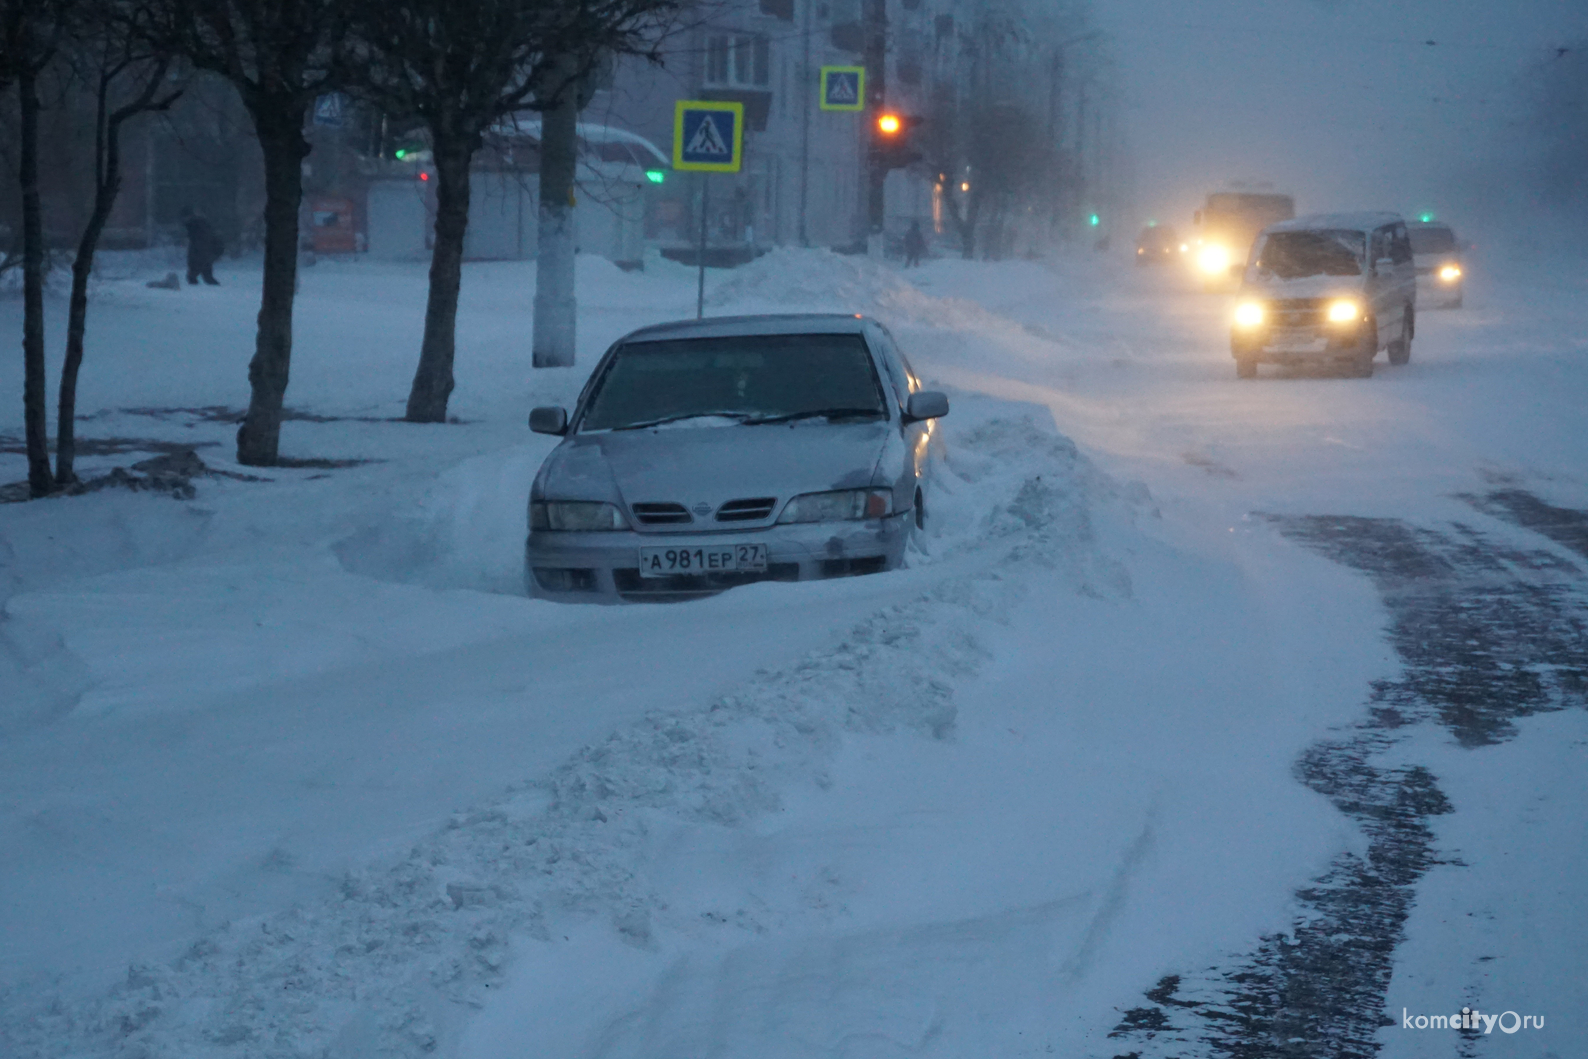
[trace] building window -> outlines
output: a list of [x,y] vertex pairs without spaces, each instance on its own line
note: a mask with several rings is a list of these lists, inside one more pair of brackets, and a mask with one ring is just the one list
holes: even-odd
[[709,86],[730,87],[767,87],[770,82],[770,41],[764,37],[740,34],[714,34],[707,38],[705,84]]

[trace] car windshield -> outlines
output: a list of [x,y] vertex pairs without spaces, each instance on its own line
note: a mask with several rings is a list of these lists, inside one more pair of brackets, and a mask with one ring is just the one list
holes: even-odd
[[1452,229],[1440,227],[1408,228],[1413,254],[1433,254],[1453,252],[1456,248],[1454,235]]
[[1361,274],[1365,240],[1362,232],[1350,230],[1275,231],[1266,237],[1256,262],[1257,267],[1283,279],[1295,279],[1319,275],[1342,276],[1356,276]]
[[864,338],[856,333],[740,336],[626,343],[617,350],[587,403],[580,430],[626,429],[667,424],[723,425],[723,420],[745,424],[819,417],[878,418],[886,415],[882,391]]

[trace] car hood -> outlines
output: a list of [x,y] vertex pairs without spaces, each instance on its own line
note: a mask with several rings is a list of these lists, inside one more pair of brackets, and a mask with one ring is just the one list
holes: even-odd
[[885,421],[843,424],[814,420],[784,424],[648,429],[581,434],[566,439],[548,459],[539,476],[539,495],[562,499],[598,499],[640,503],[675,502],[690,508],[704,502],[714,509],[727,500],[775,496],[781,501],[800,493],[871,486],[891,425]]
[[1253,296],[1282,299],[1324,298],[1335,297],[1364,297],[1364,277],[1318,275],[1288,280],[1272,277],[1246,281],[1242,293]]

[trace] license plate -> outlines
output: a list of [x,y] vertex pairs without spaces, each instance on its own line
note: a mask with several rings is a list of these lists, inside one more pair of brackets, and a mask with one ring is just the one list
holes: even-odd
[[1328,344],[1326,337],[1321,336],[1314,330],[1307,328],[1274,328],[1270,335],[1268,345],[1279,351],[1311,351],[1320,350]]
[[767,546],[763,544],[734,544],[730,545],[681,547],[643,547],[639,549],[639,569],[642,577],[661,577],[729,572],[765,572],[767,568]]

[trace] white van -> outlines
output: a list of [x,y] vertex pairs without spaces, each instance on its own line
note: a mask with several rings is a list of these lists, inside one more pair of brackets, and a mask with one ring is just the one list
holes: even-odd
[[1303,364],[1333,363],[1352,375],[1371,376],[1378,349],[1386,349],[1391,365],[1407,364],[1415,331],[1417,287],[1413,253],[1405,221],[1396,213],[1315,214],[1271,225],[1258,234],[1245,269],[1231,330],[1231,352],[1240,378],[1255,378],[1258,363]]

